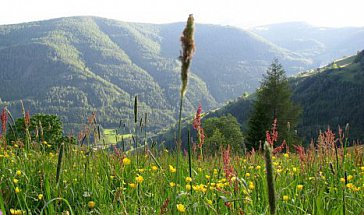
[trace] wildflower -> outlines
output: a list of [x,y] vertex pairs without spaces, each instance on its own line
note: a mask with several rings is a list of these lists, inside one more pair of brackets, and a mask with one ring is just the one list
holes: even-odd
[[186,177],[185,181],[187,182],[185,183],[189,183],[192,182],[192,178],[190,177]]
[[22,172],[19,170],[17,170],[16,173],[17,176],[21,176]]
[[135,178],[137,182],[137,183],[141,183],[145,180],[144,179],[143,177],[139,175],[140,176],[138,176]]
[[345,186],[350,189],[354,188],[354,185],[351,183],[349,183]]
[[254,190],[255,188],[255,186],[253,182],[249,182],[249,188],[250,190]]
[[213,201],[208,199],[207,202],[207,204],[212,205]]
[[361,165],[360,170],[364,172],[364,166],[362,166]]
[[39,194],[38,196],[38,200],[42,200],[43,198],[43,194]]
[[299,190],[299,191],[303,190],[303,185],[297,185],[297,190]]
[[298,171],[296,167],[293,167],[292,170],[293,172],[297,172]]
[[233,176],[231,179],[232,182],[236,181],[237,177]]
[[209,175],[205,175],[205,177],[208,181],[211,177]]
[[15,193],[19,193],[20,191],[19,187],[16,187],[15,189]]
[[250,173],[246,173],[245,175],[246,177],[250,177]]
[[261,169],[261,166],[257,165],[259,166],[255,166],[257,167],[254,169],[259,170]]
[[353,179],[353,177],[354,176],[350,175],[348,176],[347,177],[348,182],[349,181]]
[[287,202],[289,200],[289,196],[288,195],[284,195],[283,197],[283,201]]
[[287,153],[285,153],[284,156],[285,158],[289,158],[289,154]]
[[134,183],[130,183],[128,184],[130,188],[135,188],[136,186],[136,184]]
[[19,180],[15,178],[13,180],[14,185],[15,184],[17,184]]
[[138,172],[142,173],[146,170],[143,169],[138,169]]
[[186,211],[185,206],[182,204],[177,204],[176,206],[178,211],[182,213],[185,213]]
[[213,174],[216,175],[218,174],[218,170],[216,169],[215,168]]
[[170,187],[174,187],[176,184],[173,182],[171,182],[169,183]]
[[88,207],[91,209],[93,209],[95,207],[96,203],[93,201],[89,201],[88,203]]
[[123,160],[123,164],[126,165],[130,165],[131,161],[129,158],[124,158]]
[[154,165],[153,167],[152,165],[152,170],[155,171],[159,170],[158,169],[158,167]]
[[169,169],[171,173],[175,173],[176,172],[176,168],[175,168],[171,165],[169,165]]
[[186,190],[189,190],[187,191],[191,190],[191,186],[192,185],[188,184],[184,187],[186,187]]

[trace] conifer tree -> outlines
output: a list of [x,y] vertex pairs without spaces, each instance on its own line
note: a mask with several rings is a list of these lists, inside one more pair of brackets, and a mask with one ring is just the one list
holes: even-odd
[[259,144],[264,144],[266,132],[271,129],[274,119],[277,119],[278,139],[278,144],[282,143],[283,139],[287,141],[287,144],[291,145],[297,138],[294,129],[298,122],[301,111],[300,107],[293,103],[291,99],[292,93],[284,70],[281,64],[275,59],[267,70],[266,74],[263,77],[260,88],[256,91],[256,99],[253,105],[253,111],[248,123],[247,144],[247,149],[259,149]]

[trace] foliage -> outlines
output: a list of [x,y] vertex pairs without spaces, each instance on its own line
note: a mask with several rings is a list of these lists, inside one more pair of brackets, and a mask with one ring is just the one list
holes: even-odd
[[[63,139],[63,126],[58,116],[54,115],[42,114],[36,114],[30,117],[29,130],[31,137],[31,139],[40,142],[46,141],[49,144],[58,145]],[[26,137],[25,130],[25,125],[24,118],[18,118],[15,122],[14,132],[10,131],[9,132],[10,135],[8,137],[10,141],[18,141],[16,140],[24,141]]]
[[231,147],[233,152],[238,154],[243,151],[243,135],[242,135],[239,123],[238,124],[237,119],[230,114],[219,117],[215,117],[209,118],[203,122],[204,131],[207,137],[205,141],[204,150],[207,153],[211,155],[218,153],[223,149],[225,149],[229,144]]
[[278,120],[277,128],[278,130],[278,143],[280,143],[284,140],[288,140],[288,144],[293,144],[292,140],[295,138],[294,130],[298,122],[298,118],[300,113],[300,108],[295,104],[291,100],[292,93],[284,71],[281,64],[279,64],[278,60],[274,60],[270,67],[269,67],[260,87],[257,91],[257,97],[253,105],[254,109],[249,120],[249,128],[247,136],[247,144],[249,149],[253,148],[258,149],[260,143],[264,143],[266,131],[270,130],[272,124],[275,118]]

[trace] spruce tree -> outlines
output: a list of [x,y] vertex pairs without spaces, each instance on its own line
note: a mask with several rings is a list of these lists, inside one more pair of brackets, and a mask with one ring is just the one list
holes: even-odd
[[281,64],[275,59],[267,70],[266,74],[263,77],[260,88],[256,91],[256,99],[253,105],[253,110],[248,123],[247,144],[248,150],[253,148],[258,149],[260,143],[264,143],[266,131],[271,130],[274,119],[277,119],[278,140],[278,144],[282,143],[283,140],[287,140],[287,144],[293,144],[293,141],[298,140],[293,128],[297,125],[297,124],[301,111],[300,107],[293,103],[291,99],[292,93],[284,70]]

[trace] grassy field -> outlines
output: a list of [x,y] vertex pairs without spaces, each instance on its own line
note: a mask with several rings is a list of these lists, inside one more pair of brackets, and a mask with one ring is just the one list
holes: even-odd
[[116,135],[116,130],[114,129],[104,129],[103,132],[103,137],[105,144],[109,145],[111,144],[115,144],[123,139],[125,140],[130,139],[132,138],[132,134],[120,134]]
[[[192,167],[190,176],[188,157],[181,155],[179,172],[175,170],[176,154],[163,150],[150,149],[133,155],[119,151],[109,152],[102,150],[92,151],[87,147],[81,147],[73,145],[65,145],[64,152],[61,157],[59,151],[52,151],[42,143],[33,142],[28,150],[17,145],[1,148],[0,157],[0,209],[7,214],[167,214],[175,213],[198,214],[269,214],[269,209],[264,156],[258,152],[245,155],[234,155],[225,150],[222,155],[197,159],[197,153],[192,152]],[[276,195],[277,214],[345,214],[364,214],[364,179],[363,148],[354,147],[346,152],[343,148],[339,148],[336,154],[330,143],[320,142],[318,146],[299,153],[278,153],[273,156],[274,179]],[[59,166],[60,156],[62,162]]]

